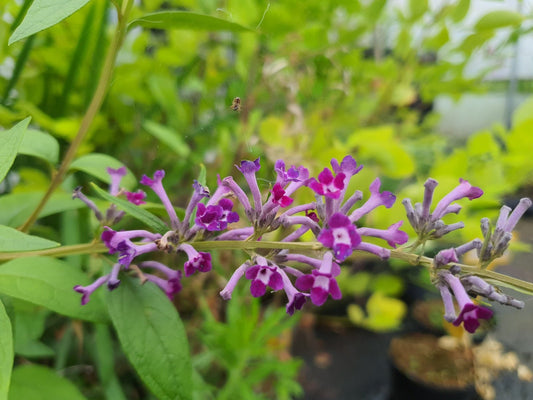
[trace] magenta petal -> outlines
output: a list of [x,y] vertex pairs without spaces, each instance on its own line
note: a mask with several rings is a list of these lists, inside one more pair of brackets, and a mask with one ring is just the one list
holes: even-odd
[[282,277],[280,273],[276,271],[273,271],[272,275],[271,275],[269,280],[268,285],[269,286],[275,291],[282,289],[284,285],[283,284]]
[[332,298],[336,300],[338,300],[342,298],[342,294],[338,285],[338,284],[335,279],[331,278],[329,282],[329,292]]
[[266,285],[262,282],[260,280],[254,279],[251,284],[250,290],[253,297],[260,297],[264,295],[266,291]]
[[298,277],[295,283],[296,288],[303,291],[307,291],[311,289],[313,285],[314,281],[314,276],[310,275],[303,275],[299,277]]
[[257,276],[260,268],[262,268],[262,267],[258,265],[254,265],[246,270],[245,275],[246,278],[250,280],[255,279],[256,279]]
[[317,306],[322,306],[326,301],[328,296],[328,292],[322,288],[320,287],[314,287],[311,291],[311,302]]
[[328,223],[330,227],[331,228],[345,227],[351,225],[350,219],[345,215],[341,213],[334,213],[330,218],[328,222]]
[[327,168],[323,168],[325,169],[323,171],[319,173],[318,177],[318,181],[323,184],[328,185],[334,180],[332,172]]
[[322,243],[325,247],[332,248],[334,244],[334,239],[332,231],[329,229],[323,229],[319,235],[317,239],[318,241]]

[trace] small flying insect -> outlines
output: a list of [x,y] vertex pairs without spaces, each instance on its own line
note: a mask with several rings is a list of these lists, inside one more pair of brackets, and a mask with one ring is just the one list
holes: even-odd
[[232,111],[240,112],[241,108],[241,101],[240,97],[235,97],[233,100],[231,107],[230,107]]

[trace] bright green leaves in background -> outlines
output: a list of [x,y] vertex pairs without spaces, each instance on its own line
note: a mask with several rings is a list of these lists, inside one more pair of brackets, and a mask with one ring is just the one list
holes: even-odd
[[[121,168],[125,165],[113,157],[105,154],[92,153],[80,157],[72,162],[70,166],[70,170],[79,170],[89,174],[107,183],[111,183],[111,177],[107,171],[107,167],[115,169]],[[121,182],[121,187],[130,190],[137,186],[136,179],[129,169],[127,169],[127,173],[123,178]]]
[[161,290],[151,283],[147,283],[142,286],[136,281],[129,279],[122,279],[121,286],[107,296],[107,301],[111,318],[121,343],[123,350],[141,378],[159,400],[187,400],[192,398],[192,370],[187,339],[184,328],[178,313],[172,304]]
[[84,400],[85,398],[71,382],[60,376],[54,371],[48,368],[37,365],[23,365],[14,369],[9,393],[9,400]]
[[11,36],[8,43],[10,45],[15,42],[52,26],[56,24],[75,12],[86,4],[90,0],[33,0],[32,4],[28,10],[24,19],[20,25],[16,29]]
[[182,29],[193,30],[216,31],[247,32],[254,32],[254,31],[241,25],[220,18],[184,11],[166,11],[145,15],[130,22],[129,27],[142,26],[140,27],[155,29]]
[[1,300],[0,301],[0,400],[6,400],[8,392],[12,371],[14,354],[11,322],[8,316]]
[[0,182],[2,181],[11,167],[21,144],[31,118],[27,118],[14,126],[10,129],[4,131],[0,131]]
[[108,322],[107,312],[98,294],[94,294],[87,305],[81,307],[81,295],[73,290],[74,285],[87,285],[90,281],[86,274],[63,261],[48,257],[24,257],[26,258],[15,259],[4,264],[0,265],[0,293],[43,306],[53,311],[73,318],[96,322]]

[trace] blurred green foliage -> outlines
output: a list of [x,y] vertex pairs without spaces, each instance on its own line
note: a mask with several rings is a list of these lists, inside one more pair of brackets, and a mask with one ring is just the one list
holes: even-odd
[[[135,187],[133,177],[165,168],[173,200],[189,197],[191,180],[203,175],[212,187],[217,175],[229,175],[238,161],[262,156],[272,163],[281,158],[289,164],[304,164],[315,173],[332,158],[351,154],[366,167],[349,188],[365,190],[378,174],[386,189],[421,202],[423,181],[429,176],[439,180],[438,195],[448,192],[461,176],[485,191],[485,196],[461,218],[468,228],[451,237],[451,241],[476,238],[480,216],[494,216],[504,196],[532,182],[533,101],[526,102],[515,114],[512,129],[496,128],[471,135],[464,144],[438,134],[435,129],[438,118],[432,103],[439,94],[457,99],[465,92],[482,92],[484,71],[473,77],[465,74],[470,58],[500,31],[507,35],[504,44],[520,36],[523,16],[513,12],[490,12],[470,26],[465,26],[470,0],[449,1],[434,9],[427,0],[412,0],[401,10],[385,0],[288,0],[271,3],[263,0],[143,0],[133,8],[130,29],[119,55],[107,96],[61,188],[49,201],[32,233],[69,245],[93,239],[95,221],[70,198],[71,189],[92,179],[108,181],[104,167],[125,164],[131,169],[125,186]],[[46,190],[64,151],[76,134],[96,88],[117,17],[111,3],[123,4],[118,0],[67,1],[75,8],[88,3],[57,25],[43,24],[30,31],[21,25],[32,0],[0,2],[0,125],[7,129],[31,115],[31,129],[24,139],[12,142],[18,155],[2,189],[0,223],[17,228],[31,213]],[[301,392],[295,381],[299,363],[276,356],[276,339],[297,321],[283,318],[284,310],[263,310],[255,299],[236,298],[229,303],[225,319],[216,319],[203,303],[199,336],[192,336],[194,381],[206,389],[197,398],[288,398]],[[14,329],[14,350],[19,360],[45,360],[57,370],[82,361],[96,364],[95,374],[66,373],[92,398],[150,398],[127,364],[115,338],[104,325],[85,326],[59,317],[15,297],[4,301]],[[390,273],[343,272],[338,282],[345,296],[368,296],[366,309],[353,303],[347,308],[350,321],[370,329],[383,330],[398,328],[406,309],[398,298],[404,288],[399,265]],[[400,201],[390,210],[377,210],[366,223],[381,229],[405,217]],[[37,367],[18,367],[12,375],[15,394],[25,380],[48,380],[51,371]],[[83,265],[93,274],[107,267],[101,257],[74,256],[66,260],[77,274]],[[205,25],[208,19],[185,20],[182,11],[193,11],[222,19],[223,32]],[[146,14],[168,10],[178,11],[160,27]],[[67,396],[81,396],[67,381],[52,374]],[[240,113],[230,109],[234,97],[243,99]],[[213,287],[207,284],[184,289],[188,293]],[[264,190],[275,176],[263,175]],[[198,312],[191,311],[190,320],[198,319]],[[234,259],[219,261],[233,266]],[[459,41],[453,33],[465,33]],[[92,356],[80,355],[78,347]],[[288,344],[278,346],[283,354]]]

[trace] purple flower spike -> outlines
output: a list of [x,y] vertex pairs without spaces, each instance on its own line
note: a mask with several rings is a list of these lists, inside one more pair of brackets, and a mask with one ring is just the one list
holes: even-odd
[[388,208],[392,207],[396,199],[395,195],[388,191],[379,192],[381,184],[380,179],[376,178],[369,187],[371,194],[370,198],[359,208],[354,211],[350,216],[350,220],[354,222],[361,218],[362,216],[367,214],[376,208],[380,206],[384,206]]
[[83,286],[77,285],[72,288],[77,292],[82,294],[81,305],[85,305],[89,302],[90,298],[90,295],[98,288],[107,282],[109,278],[109,275],[106,275],[99,278],[91,284],[87,286]]
[[338,199],[340,196],[345,186],[344,182],[345,174],[341,172],[334,177],[331,171],[326,167],[318,176],[318,180],[314,178],[311,178],[307,185],[316,193],[327,197],[333,199]]
[[471,200],[478,198],[484,193],[480,188],[472,186],[467,180],[460,179],[460,184],[449,193],[441,199],[435,208],[432,214],[432,220],[434,221],[440,219],[445,214],[448,207],[453,202],[460,199],[466,197]]
[[277,205],[283,208],[287,207],[293,203],[293,199],[285,195],[285,191],[282,187],[280,183],[275,183],[271,191],[272,195],[272,202]]
[[268,266],[267,260],[262,257],[258,256],[257,259],[258,264],[253,266],[246,270],[245,277],[250,280],[252,280],[250,290],[253,297],[260,297],[264,295],[266,291],[266,287],[269,286],[275,291],[279,290],[283,288],[283,280],[281,275],[278,271],[279,269],[276,265]]
[[111,178],[111,184],[109,190],[110,194],[116,197],[119,192],[120,188],[120,183],[122,179],[127,173],[127,169],[124,166],[117,169],[109,168],[108,166],[107,171]]
[[165,170],[157,170],[154,174],[153,180],[145,175],[144,174],[140,182],[142,184],[150,187],[156,194],[160,199],[164,206],[171,221],[171,225],[173,229],[178,229],[180,222],[178,218],[175,210],[171,203],[169,198],[163,186],[162,181],[165,175]]
[[183,242],[177,249],[186,253],[189,259],[184,265],[185,276],[187,277],[192,275],[197,271],[203,272],[207,272],[212,269],[211,258],[210,253],[204,252],[199,252],[190,245]]
[[489,319],[493,316],[493,311],[487,308],[474,304],[468,295],[459,278],[455,277],[450,273],[446,273],[441,275],[452,290],[456,299],[460,309],[460,313],[456,320],[452,323],[456,326],[459,326],[462,322],[465,329],[470,333],[474,333],[480,324],[478,320],[481,319]]
[[139,190],[135,192],[131,192],[127,191],[125,192],[127,200],[131,203],[135,205],[147,204],[145,203],[147,202],[143,200],[146,198],[146,194],[143,190]]
[[345,260],[361,242],[361,238],[358,234],[355,227],[346,216],[340,213],[334,213],[328,221],[329,229],[323,229],[317,239],[326,247],[333,249],[336,259],[341,262]]

